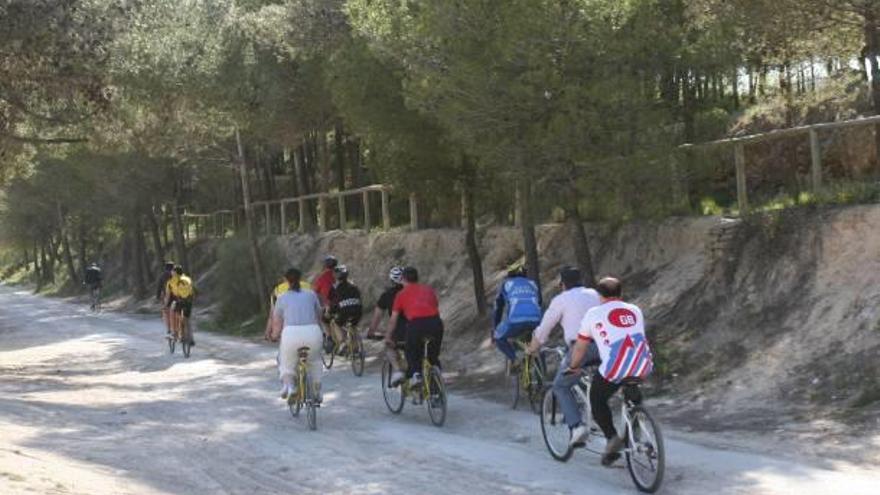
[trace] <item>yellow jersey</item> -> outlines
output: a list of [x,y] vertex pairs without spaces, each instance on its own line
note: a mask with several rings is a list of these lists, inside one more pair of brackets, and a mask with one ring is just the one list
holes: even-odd
[[172,276],[167,280],[165,288],[165,293],[170,296],[175,297],[176,295],[174,290],[174,286],[177,282],[179,280],[180,276],[173,272],[172,271]]
[[185,275],[181,275],[172,285],[172,294],[179,299],[185,299],[193,297],[194,290],[191,278]]
[[[277,285],[270,294],[270,298],[273,302],[280,296],[286,292],[290,289],[289,283],[285,280]],[[300,288],[306,290],[311,290],[311,285],[306,281],[300,281]]]

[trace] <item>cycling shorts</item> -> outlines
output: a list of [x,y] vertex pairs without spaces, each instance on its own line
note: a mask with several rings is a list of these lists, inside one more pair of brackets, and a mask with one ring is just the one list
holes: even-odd
[[181,313],[184,317],[189,318],[191,315],[193,302],[191,298],[187,298],[185,299],[177,299],[174,306],[174,310],[179,313]]
[[173,309],[174,305],[177,299],[173,295],[168,298],[168,301],[166,305],[166,308],[171,309]]

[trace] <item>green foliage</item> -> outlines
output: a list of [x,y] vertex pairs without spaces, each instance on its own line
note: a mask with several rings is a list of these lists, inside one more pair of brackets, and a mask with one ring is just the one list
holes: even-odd
[[[243,237],[237,237],[220,243],[218,247],[217,258],[217,269],[221,275],[215,278],[215,282],[212,288],[212,299],[219,303],[221,312],[219,316],[219,321],[243,321],[259,313],[259,298],[268,297],[268,293],[258,294],[255,287],[250,259],[249,241]],[[275,243],[267,242],[260,247],[264,262],[268,273],[281,273],[285,262],[283,254]]]

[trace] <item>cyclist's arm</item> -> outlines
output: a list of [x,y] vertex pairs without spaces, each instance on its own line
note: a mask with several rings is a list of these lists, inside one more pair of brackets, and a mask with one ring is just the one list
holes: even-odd
[[379,307],[375,307],[373,313],[368,329],[368,335],[374,335],[381,319],[383,311]]
[[555,304],[556,298],[551,302],[550,306],[543,316],[539,325],[535,330],[528,349],[530,353],[535,353],[547,340],[550,333],[561,320],[562,314],[558,304]]
[[495,301],[494,320],[493,330],[498,327],[502,320],[506,299],[504,293],[503,285],[499,290]]
[[392,313],[389,319],[388,324],[385,335],[385,342],[393,344],[392,337],[398,321],[400,317],[400,312],[396,310],[392,312]]
[[575,343],[571,355],[571,361],[569,365],[569,369],[565,373],[573,373],[579,371],[586,355],[589,344],[592,339],[591,337],[586,337],[580,334],[579,335]]

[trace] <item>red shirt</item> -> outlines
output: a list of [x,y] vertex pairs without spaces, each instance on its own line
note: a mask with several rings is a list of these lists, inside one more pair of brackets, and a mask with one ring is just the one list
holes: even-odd
[[435,291],[429,286],[421,284],[408,284],[398,293],[394,300],[393,311],[401,312],[410,322],[414,319],[439,316],[439,304]]
[[327,305],[329,300],[329,295],[335,281],[333,270],[329,269],[324,269],[315,279],[313,283],[313,289],[318,294],[323,305]]

